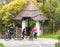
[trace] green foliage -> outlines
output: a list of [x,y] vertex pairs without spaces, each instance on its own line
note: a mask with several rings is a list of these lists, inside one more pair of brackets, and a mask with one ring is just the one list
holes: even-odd
[[34,21],[30,21],[30,24],[29,24],[32,29],[34,27],[36,22]]
[[0,42],[0,47],[4,47],[5,46],[1,43]]
[[14,0],[1,0],[0,3],[0,8],[1,10],[3,6],[10,3],[10,2]]
[[45,34],[41,36],[38,36],[38,38],[49,38],[58,39],[58,34]]
[[37,2],[43,2],[43,0],[37,0]]
[[20,1],[14,0],[16,1],[13,1],[7,5],[6,5],[2,8],[0,12],[0,16],[4,17],[1,19],[3,20],[5,20],[8,21],[10,17],[11,18],[15,17],[18,13],[22,11],[22,10],[25,6],[27,3],[22,2],[24,1]]
[[2,5],[4,4],[0,3],[0,9],[4,6]]
[[[2,9],[0,11],[0,17],[1,21],[0,22],[2,21],[2,23],[0,24],[1,28],[0,26],[1,29],[0,29],[3,33],[3,31],[7,31],[8,28],[12,26],[14,21],[13,18],[19,14],[24,8],[27,4],[28,4],[29,0],[16,0],[12,1],[8,4],[4,5]],[[17,23],[18,23],[18,22],[17,21]],[[20,23],[19,22],[19,24],[20,24]]]
[[15,21],[15,25],[21,28],[22,26],[22,21]]
[[56,47],[60,47],[60,43],[56,43],[55,46]]
[[20,13],[18,12],[21,12],[25,6],[26,4],[22,1],[15,1],[17,0],[13,1],[7,5],[6,5],[1,9],[0,14],[3,18],[2,19],[2,20],[7,21],[8,21],[12,18],[13,18],[18,14]]
[[59,17],[60,20],[60,12],[59,14],[60,10],[60,4],[56,7],[55,12],[56,16]]
[[58,38],[60,41],[60,31],[59,29],[56,33],[58,34]]
[[[60,10],[60,6],[59,8],[60,4],[60,0],[47,0],[49,1],[45,1],[44,4],[40,7],[40,11],[41,9],[45,16],[47,16],[49,18],[49,22],[48,27],[50,30],[48,31],[54,31],[58,29],[59,29],[60,25],[59,27],[60,21],[59,22],[60,16],[60,12],[59,14]],[[58,21],[58,22],[57,23],[57,21]],[[57,29],[57,27],[58,27],[58,28]]]
[[44,4],[45,4],[46,0],[38,0],[36,1]]

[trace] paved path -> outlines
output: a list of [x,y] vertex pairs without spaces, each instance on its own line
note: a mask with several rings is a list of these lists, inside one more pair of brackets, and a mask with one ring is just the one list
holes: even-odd
[[54,44],[59,41],[57,40],[45,38],[41,38],[36,40],[35,38],[33,41],[25,39],[20,41],[18,40],[10,39],[12,40],[6,41],[4,39],[0,39],[0,43],[3,43],[5,47],[54,47]]

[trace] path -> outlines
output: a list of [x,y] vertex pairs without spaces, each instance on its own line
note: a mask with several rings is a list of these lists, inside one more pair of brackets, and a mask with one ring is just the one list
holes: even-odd
[[0,43],[3,43],[5,47],[54,47],[54,45],[57,41],[58,43],[58,40],[51,39],[42,38],[38,39],[36,41],[36,39],[32,41],[30,40],[25,40],[27,39],[23,40],[20,40],[22,41],[11,39],[10,41],[6,41],[3,39],[0,40]]

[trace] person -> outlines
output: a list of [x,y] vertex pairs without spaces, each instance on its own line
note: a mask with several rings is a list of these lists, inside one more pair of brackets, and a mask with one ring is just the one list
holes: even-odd
[[9,38],[8,35],[8,33],[6,31],[4,37],[5,40]]
[[11,39],[10,33],[8,29],[7,35],[8,34],[9,39]]
[[23,28],[22,36],[23,34],[22,38],[23,40],[26,34],[26,30],[24,29]]
[[10,35],[13,35],[14,31],[14,28],[12,27],[9,29]]
[[5,32],[4,40],[5,39],[7,41],[11,39],[10,33],[8,29],[8,32]]
[[11,38],[14,33],[14,28],[12,26],[9,30],[10,36],[10,40]]
[[38,39],[37,38],[37,29],[36,25],[33,29],[34,38]]

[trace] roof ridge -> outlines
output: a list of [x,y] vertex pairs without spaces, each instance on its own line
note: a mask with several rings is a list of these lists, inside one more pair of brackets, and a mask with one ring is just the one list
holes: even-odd
[[24,9],[25,10],[39,10],[33,2],[33,1],[30,0],[28,4]]

